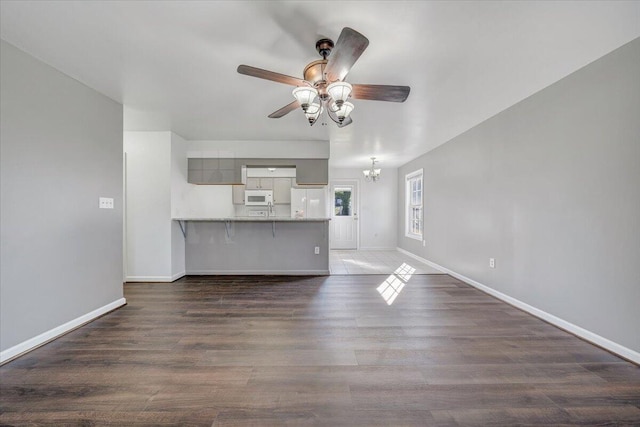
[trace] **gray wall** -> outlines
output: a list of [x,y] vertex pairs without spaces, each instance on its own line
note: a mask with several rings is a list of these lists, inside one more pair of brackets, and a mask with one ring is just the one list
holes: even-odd
[[[640,351],[640,159],[640,39],[636,39],[399,169],[399,246],[411,252],[537,308],[635,351]],[[404,228],[404,175],[422,167],[424,171],[425,248],[420,242],[406,238]],[[496,269],[490,269],[487,262],[490,257],[496,258]]]
[[[123,297],[122,218],[122,106],[10,45],[2,41],[0,49],[1,151],[1,218],[0,349],[5,350]],[[115,210],[98,209],[99,196],[115,198]]]

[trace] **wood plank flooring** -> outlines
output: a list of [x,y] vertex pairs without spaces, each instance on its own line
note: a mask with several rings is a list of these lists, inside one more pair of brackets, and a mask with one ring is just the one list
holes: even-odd
[[640,368],[491,297],[447,275],[412,276],[389,306],[377,289],[387,276],[292,277],[188,277],[171,284],[129,284],[124,287],[128,305],[87,325],[0,368],[0,425],[47,425],[342,426],[580,425],[640,425]]

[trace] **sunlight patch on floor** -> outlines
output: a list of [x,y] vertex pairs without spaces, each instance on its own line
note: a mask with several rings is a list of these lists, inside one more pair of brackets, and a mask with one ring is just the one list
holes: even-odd
[[404,263],[395,270],[394,274],[387,277],[385,281],[378,286],[377,290],[388,305],[392,305],[393,303],[412,276],[416,269],[405,263]]

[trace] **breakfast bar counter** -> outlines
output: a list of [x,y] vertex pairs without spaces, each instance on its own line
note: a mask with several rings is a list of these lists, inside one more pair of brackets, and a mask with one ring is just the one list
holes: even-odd
[[244,274],[329,275],[328,236],[329,218],[251,217],[225,217],[223,218],[172,218],[180,224],[185,241],[185,255],[186,273],[190,275],[240,275]]

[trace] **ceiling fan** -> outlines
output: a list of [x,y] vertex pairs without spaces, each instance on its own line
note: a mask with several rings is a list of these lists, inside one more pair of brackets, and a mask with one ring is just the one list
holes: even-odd
[[405,102],[411,90],[409,86],[374,85],[366,84],[348,84],[345,79],[350,70],[369,44],[369,39],[351,28],[344,27],[336,43],[326,37],[316,42],[316,49],[323,59],[311,62],[303,70],[304,79],[294,77],[246,65],[240,65],[237,69],[238,73],[294,86],[293,95],[296,100],[269,115],[268,118],[279,118],[300,107],[312,126],[324,111],[340,128],[353,123],[350,114],[355,106],[347,99]]

